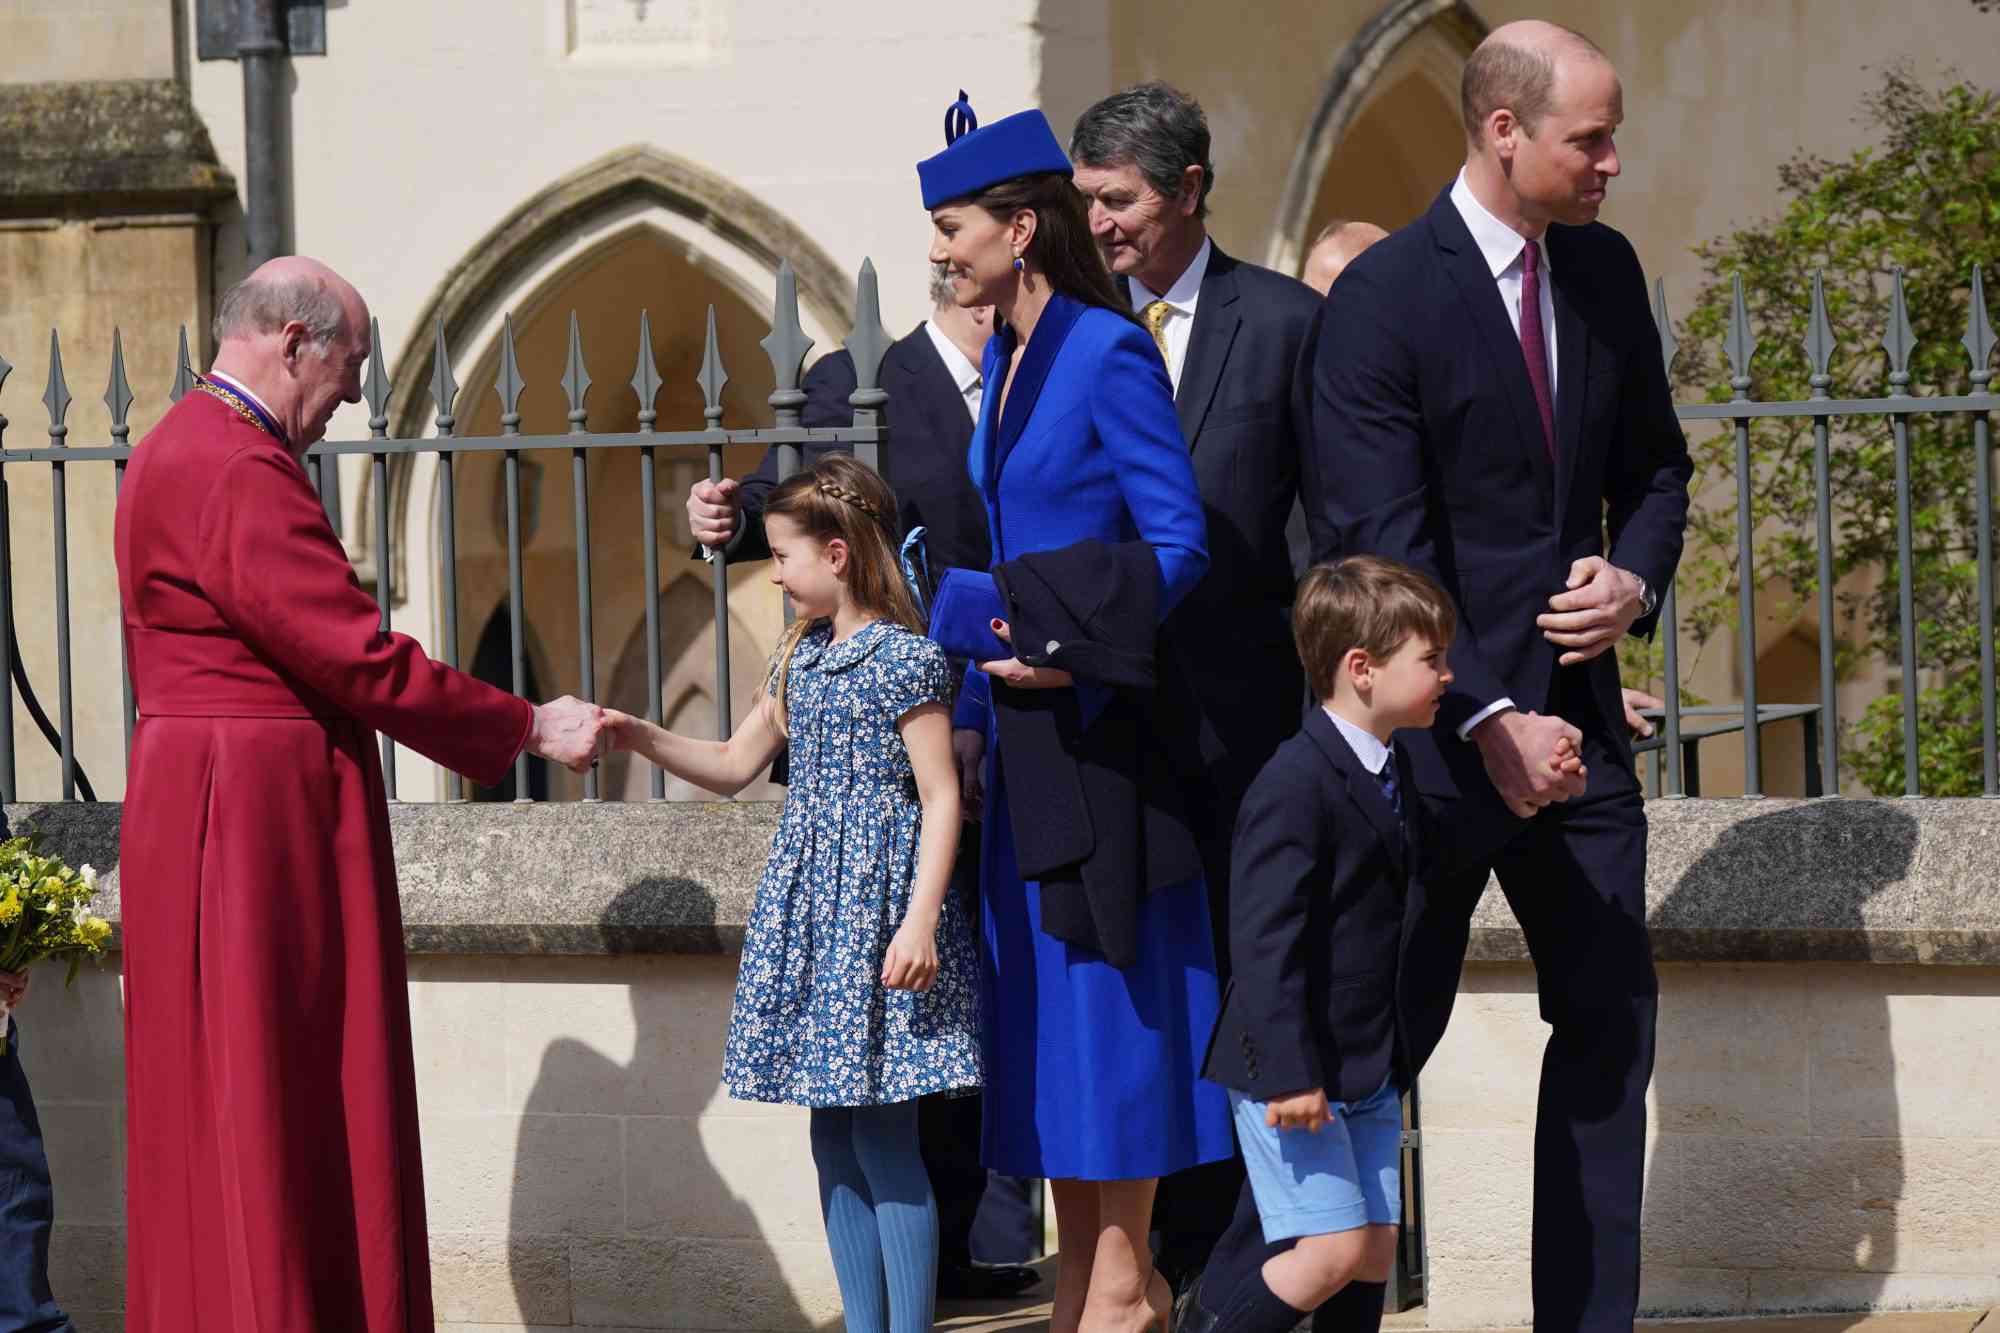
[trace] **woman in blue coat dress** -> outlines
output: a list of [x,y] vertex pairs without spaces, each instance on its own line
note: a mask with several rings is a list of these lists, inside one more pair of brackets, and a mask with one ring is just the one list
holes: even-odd
[[[1199,877],[1156,888],[1137,899],[1136,956],[1124,967],[1043,929],[1040,884],[1021,879],[1002,765],[985,755],[983,883],[986,1053],[983,1160],[999,1173],[1050,1179],[1061,1253],[1051,1333],[1134,1333],[1165,1319],[1169,1291],[1152,1267],[1146,1239],[1153,1194],[1160,1175],[1228,1156],[1233,1148],[1226,1097],[1197,1073],[1219,1003],[1205,886]],[[1204,516],[1161,356],[1118,293],[1089,235],[1084,203],[1070,182],[1070,166],[1041,112],[1023,112],[979,129],[962,97],[947,118],[948,149],[918,166],[934,229],[931,261],[947,266],[959,305],[994,305],[1000,323],[984,354],[985,401],[967,461],[988,513],[995,564],[1088,541],[1150,544],[1158,565],[1157,616],[1164,618],[1208,564]],[[1062,671],[1009,658],[970,671],[955,722],[962,760],[992,748],[991,680],[1014,690],[1076,690],[1081,717],[1096,717],[1110,691]]]

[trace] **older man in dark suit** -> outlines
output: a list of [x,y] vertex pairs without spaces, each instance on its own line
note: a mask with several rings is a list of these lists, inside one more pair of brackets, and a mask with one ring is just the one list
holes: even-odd
[[1535,1141],[1534,1298],[1538,1330],[1630,1330],[1637,1299],[1646,1089],[1652,1064],[1657,987],[1645,922],[1646,826],[1612,648],[1628,633],[1650,633],[1681,552],[1692,464],[1670,400],[1641,266],[1627,239],[1595,220],[1620,164],[1613,137],[1623,115],[1621,84],[1604,54],[1580,35],[1532,20],[1498,27],[1467,62],[1462,95],[1469,151],[1464,169],[1424,217],[1359,255],[1330,289],[1311,362],[1315,470],[1341,479],[1317,497],[1329,550],[1386,554],[1434,575],[1459,605],[1460,630],[1449,657],[1457,678],[1432,729],[1408,741],[1419,794],[1438,805],[1465,865],[1425,887],[1404,990],[1414,1058],[1419,1065],[1440,1037],[1451,1008],[1474,905],[1493,870],[1529,941],[1550,1038],[1543,1064]]
[[[898,496],[900,530],[926,529],[925,550],[934,572],[951,565],[984,571],[990,566],[990,541],[982,502],[970,479],[965,458],[984,391],[979,364],[992,325],[992,307],[959,308],[942,273],[932,272],[932,316],[888,349],[880,371],[892,435],[884,460],[885,476]],[[939,1295],[948,1299],[1015,1295],[1037,1281],[1035,1270],[1012,1263],[974,1263],[975,1227],[984,1252],[1015,1260],[1033,1252],[1031,1182],[989,1176],[978,1160],[981,1099],[932,1096],[919,1105],[923,1153],[938,1205],[940,1228]],[[748,479],[696,483],[686,504],[693,536],[706,547],[722,547],[733,560],[768,558],[762,523],[764,501],[778,480],[775,448]],[[801,418],[806,427],[851,425],[856,374],[850,354],[839,349],[815,363],[801,385],[807,395]],[[978,829],[968,823],[961,840],[953,884],[977,919]],[[806,465],[822,451],[808,448]]]
[[[1292,278],[1234,259],[1209,238],[1205,221],[1215,177],[1205,112],[1192,97],[1158,82],[1116,92],[1082,113],[1069,143],[1076,186],[1089,198],[1092,233],[1166,362],[1206,515],[1211,562],[1208,573],[1165,623],[1164,641],[1191,679],[1199,705],[1204,776],[1194,807],[1209,814],[1200,832],[1219,962],[1226,966],[1230,834],[1247,785],[1281,742],[1298,730],[1306,695],[1287,620],[1298,572],[1285,533],[1301,488],[1300,445],[1294,431],[1294,368],[1318,303],[1315,294]],[[1160,1267],[1180,1288],[1198,1270],[1230,1218],[1243,1175],[1239,1158],[1164,1179],[1156,1207]]]

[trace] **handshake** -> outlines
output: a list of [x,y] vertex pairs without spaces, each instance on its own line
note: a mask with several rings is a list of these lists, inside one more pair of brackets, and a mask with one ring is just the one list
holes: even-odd
[[600,756],[620,747],[616,742],[621,731],[636,721],[625,714],[568,696],[534,706],[532,723],[526,745],[528,752],[566,767],[580,775],[596,765]]

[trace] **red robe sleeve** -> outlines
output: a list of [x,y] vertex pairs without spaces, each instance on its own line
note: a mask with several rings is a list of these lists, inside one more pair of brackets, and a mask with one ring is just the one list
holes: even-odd
[[199,518],[198,578],[203,592],[244,642],[351,717],[483,785],[497,785],[527,741],[533,714],[532,704],[431,659],[416,640],[379,629],[379,608],[361,587],[300,465],[277,449],[244,449],[223,464]]

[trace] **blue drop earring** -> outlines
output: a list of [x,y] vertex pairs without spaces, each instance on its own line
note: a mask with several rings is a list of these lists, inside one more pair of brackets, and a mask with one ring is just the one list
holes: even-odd
[[1013,261],[1012,266],[1015,272],[1019,273],[1024,271],[1024,262],[1021,256],[1016,256]]

